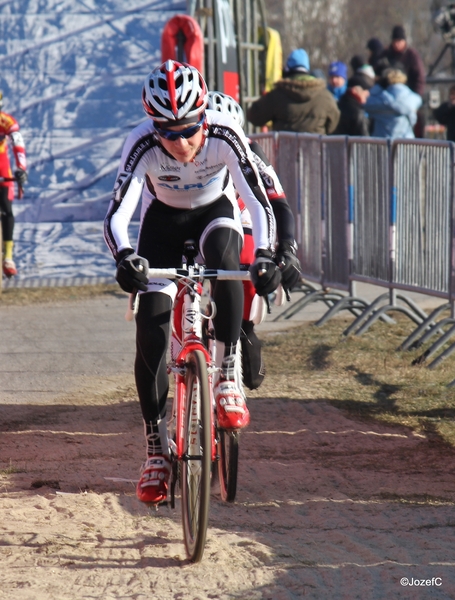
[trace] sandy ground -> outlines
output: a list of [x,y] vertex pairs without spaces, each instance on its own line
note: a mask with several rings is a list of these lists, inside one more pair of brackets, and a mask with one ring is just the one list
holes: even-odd
[[[162,507],[154,513],[136,501],[133,484],[108,478],[136,479],[143,452],[139,410],[133,398],[111,404],[107,398],[88,404],[74,397],[70,403],[25,408],[3,404],[0,449],[3,468],[18,472],[2,474],[0,482],[0,554],[1,558],[0,597],[8,600],[149,599],[178,600],[332,598],[455,598],[454,452],[406,430],[355,422],[325,403],[263,399],[251,400],[252,426],[242,434],[238,497],[235,504],[224,504],[213,494],[206,552],[201,564],[189,565],[185,559],[179,508]],[[403,578],[426,581],[425,586],[403,586],[399,581]]]
[[[65,361],[51,360],[70,373],[85,391],[63,394],[38,379],[33,389],[34,364],[44,365],[49,351],[39,340],[55,346],[62,337],[69,340],[73,349],[81,345],[80,326],[66,308],[60,312],[56,308],[45,326],[41,308],[35,308],[16,353],[2,354],[3,396],[0,403],[0,594],[1,600],[77,600],[84,599],[185,600],[396,599],[455,598],[455,451],[405,429],[358,421],[322,401],[267,398],[249,400],[253,424],[242,433],[238,492],[236,504],[222,504],[214,490],[206,550],[202,563],[193,566],[185,560],[179,505],[174,512],[168,506],[152,512],[136,500],[133,483],[143,458],[143,435],[139,408],[133,390],[121,396],[113,392],[118,385],[133,384],[129,354],[123,373],[115,377],[125,357],[119,357],[107,378],[105,373],[118,352],[114,347],[101,367],[89,353],[76,377],[75,352],[70,370]],[[3,310],[3,335],[17,336],[24,309]],[[93,303],[84,339],[106,312],[101,306],[98,317]],[[113,326],[106,321],[104,333],[96,332],[98,340],[108,339]],[[125,347],[132,335],[125,329]],[[65,381],[63,370],[57,381]],[[62,335],[65,326],[71,335]]]

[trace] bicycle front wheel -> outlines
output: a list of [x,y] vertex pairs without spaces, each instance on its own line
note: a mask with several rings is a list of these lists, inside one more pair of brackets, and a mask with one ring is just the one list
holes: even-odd
[[188,558],[193,562],[201,561],[204,552],[208,522],[210,495],[211,450],[211,408],[208,373],[205,357],[202,351],[196,350],[189,354],[187,358],[185,382],[186,387],[184,441],[184,454],[182,458],[181,479],[182,505],[182,519],[185,545]]
[[218,453],[219,457],[218,466],[218,472],[220,487],[220,493],[223,501],[234,502],[236,494],[237,484],[238,459],[239,453],[239,431],[230,431],[222,429],[218,431],[219,439]]

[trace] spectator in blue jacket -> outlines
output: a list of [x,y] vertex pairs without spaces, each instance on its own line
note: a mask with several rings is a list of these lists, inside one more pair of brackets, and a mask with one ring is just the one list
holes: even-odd
[[406,85],[407,77],[405,73],[399,69],[390,68],[385,70],[379,82],[370,90],[370,94],[365,107],[368,114],[373,120],[373,129],[372,133],[373,137],[402,138],[415,138],[413,128],[417,120],[417,112],[423,102],[420,95],[414,92]]
[[327,88],[332,93],[335,98],[337,102],[346,91],[347,87],[348,71],[347,65],[340,61],[335,61],[329,64],[328,74],[329,82]]

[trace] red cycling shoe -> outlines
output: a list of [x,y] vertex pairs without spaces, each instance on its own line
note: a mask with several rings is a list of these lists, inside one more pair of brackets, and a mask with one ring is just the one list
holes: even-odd
[[219,427],[223,429],[240,429],[246,427],[250,422],[250,415],[245,400],[244,396],[234,381],[220,379],[215,388],[216,410],[217,418]]
[[15,264],[13,260],[11,259],[4,259],[3,264],[3,272],[6,277],[10,278],[16,275],[17,275],[17,269]]
[[167,499],[168,484],[171,466],[168,458],[161,455],[149,456],[142,468],[141,476],[136,488],[136,493],[137,497],[141,502],[155,504],[162,502]]

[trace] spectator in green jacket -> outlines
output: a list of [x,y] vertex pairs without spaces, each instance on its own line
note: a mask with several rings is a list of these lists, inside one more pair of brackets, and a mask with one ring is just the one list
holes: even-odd
[[276,82],[273,89],[261,97],[251,105],[247,112],[247,118],[254,126],[263,126],[272,121],[274,131],[283,131],[302,132],[318,134],[332,134],[339,121],[340,113],[335,100],[331,93],[327,90],[325,81],[310,75],[310,65],[307,53],[304,49],[295,49],[289,56],[286,62],[282,79]]

